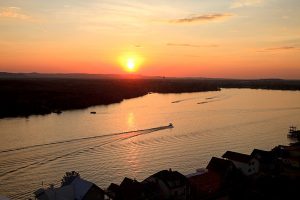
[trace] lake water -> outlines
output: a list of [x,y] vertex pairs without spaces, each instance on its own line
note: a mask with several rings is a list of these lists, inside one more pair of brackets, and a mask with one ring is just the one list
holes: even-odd
[[[107,106],[97,106],[82,110],[64,112],[60,115],[53,114],[42,116],[34,116],[27,118],[0,119],[0,194],[15,199],[24,199],[32,196],[32,192],[43,185],[47,186],[52,183],[59,185],[62,177],[66,171],[74,170],[80,172],[81,176],[103,188],[108,187],[111,182],[119,184],[125,176],[141,181],[159,170],[171,168],[185,174],[192,173],[198,168],[205,167],[212,156],[221,157],[225,151],[231,150],[250,154],[253,148],[268,150],[279,144],[287,144],[291,142],[286,135],[290,125],[300,126],[300,91],[284,91],[237,89],[222,89],[221,91],[177,94],[151,94],[138,98],[126,100],[120,103]],[[174,128],[165,128],[169,123],[173,123]],[[89,114],[93,110],[97,114]]]

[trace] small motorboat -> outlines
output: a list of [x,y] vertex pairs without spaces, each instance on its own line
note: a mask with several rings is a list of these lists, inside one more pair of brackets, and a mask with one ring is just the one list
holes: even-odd
[[300,139],[300,130],[299,130],[294,126],[290,126],[289,131],[289,133],[287,135],[288,137]]
[[168,126],[173,128],[174,127],[172,123],[168,123],[170,124]]
[[96,114],[96,112],[95,111],[91,111],[90,114]]
[[53,113],[58,114],[58,115],[62,113],[62,111],[60,110],[54,110]]

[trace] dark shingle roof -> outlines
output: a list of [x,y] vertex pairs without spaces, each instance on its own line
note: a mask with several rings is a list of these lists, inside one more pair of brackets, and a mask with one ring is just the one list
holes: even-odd
[[121,184],[120,185],[120,189],[116,199],[129,200],[136,200],[153,199],[157,199],[155,197],[158,192],[158,190],[155,186],[150,183],[149,184],[145,183],[138,182],[137,180],[133,180],[129,178],[125,177]]
[[274,160],[275,158],[274,153],[270,151],[266,151],[257,149],[254,149],[251,154],[252,157],[254,157],[263,162],[270,162]]
[[107,190],[112,191],[118,191],[120,187],[119,185],[112,183],[111,183],[109,187],[108,186]]
[[186,184],[187,182],[187,178],[183,175],[180,173],[176,171],[168,170],[163,170],[151,176],[159,179],[163,181],[169,188],[173,188],[180,187]]
[[110,197],[113,198],[117,197],[116,196],[120,191],[120,186],[116,184],[112,183],[111,183],[109,187],[108,186],[106,194]]
[[224,175],[227,171],[228,170],[233,169],[234,165],[233,164],[230,160],[221,159],[221,158],[212,157],[212,158],[206,168],[209,170],[213,170],[215,172],[219,173],[220,175]]
[[236,161],[244,163],[247,163],[253,158],[249,155],[248,155],[240,153],[229,151],[228,151],[221,157],[226,158],[230,160],[235,161]]

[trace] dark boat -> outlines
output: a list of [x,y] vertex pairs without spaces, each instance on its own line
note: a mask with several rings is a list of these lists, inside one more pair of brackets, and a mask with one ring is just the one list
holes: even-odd
[[60,110],[54,110],[53,113],[58,114],[58,115],[62,113],[62,111]]
[[287,134],[288,137],[300,139],[300,130],[299,130],[294,126],[290,126],[288,136]]
[[96,112],[95,111],[91,111],[90,114],[96,114]]

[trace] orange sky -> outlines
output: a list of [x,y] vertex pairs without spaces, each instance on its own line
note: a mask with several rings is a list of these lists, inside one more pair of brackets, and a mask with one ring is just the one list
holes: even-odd
[[[206,1],[190,0],[183,1],[165,0],[154,0],[150,2],[145,0],[130,0],[125,2],[120,0],[87,1],[75,0],[46,1],[30,0],[1,0],[0,5],[0,71],[13,72],[78,73],[98,73],[102,74],[127,73],[137,73],[145,75],[218,77],[237,78],[279,78],[300,79],[300,15],[299,10],[300,4],[299,0],[215,0]],[[129,64],[132,69],[126,70]]]

